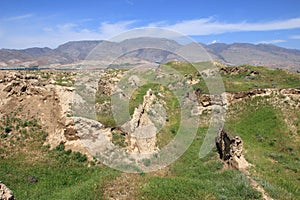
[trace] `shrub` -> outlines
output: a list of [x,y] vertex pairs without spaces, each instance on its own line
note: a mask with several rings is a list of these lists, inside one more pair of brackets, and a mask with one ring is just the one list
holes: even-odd
[[65,148],[64,144],[60,144],[54,148],[56,149],[54,150],[59,151],[64,151],[65,149]]
[[12,127],[10,126],[6,126],[4,130],[6,134],[10,133],[12,131]]
[[75,160],[79,162],[83,162],[87,161],[87,156],[84,154],[79,153],[81,152],[73,152],[71,156],[73,160]]
[[144,159],[143,162],[144,166],[148,166],[146,167],[150,166],[151,162],[151,160],[149,159]]

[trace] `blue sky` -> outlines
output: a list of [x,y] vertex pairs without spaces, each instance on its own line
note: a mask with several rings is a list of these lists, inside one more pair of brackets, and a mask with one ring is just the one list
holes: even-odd
[[295,48],[300,49],[300,0],[254,0],[250,1],[232,0],[221,1],[213,0],[202,1],[148,0],[112,0],[108,1],[96,0],[89,1],[75,0],[70,1],[56,0],[47,1],[43,0],[1,0],[0,5],[0,48],[14,48],[18,49],[32,47],[48,47],[55,48],[59,45],[68,41],[81,40],[97,40],[106,39],[133,28],[150,27],[166,28],[188,36],[199,42],[208,44],[216,42],[229,43],[238,42],[261,43],[268,43],[289,48]]

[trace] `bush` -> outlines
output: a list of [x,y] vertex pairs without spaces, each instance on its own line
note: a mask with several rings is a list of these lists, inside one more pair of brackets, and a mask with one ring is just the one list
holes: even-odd
[[144,159],[143,162],[144,166],[148,167],[149,165],[150,167],[151,161],[150,159],[149,159]]
[[6,133],[2,133],[4,134],[0,134],[0,138],[5,138],[9,135]]
[[65,148],[64,144],[60,144],[54,148],[56,149],[54,150],[59,151],[64,151],[65,149]]
[[87,161],[87,156],[84,154],[79,153],[81,152],[73,152],[71,156],[73,160],[75,160],[79,162],[83,162]]
[[11,126],[7,126],[7,128],[6,126],[4,130],[6,134],[10,133],[12,131],[12,127]]

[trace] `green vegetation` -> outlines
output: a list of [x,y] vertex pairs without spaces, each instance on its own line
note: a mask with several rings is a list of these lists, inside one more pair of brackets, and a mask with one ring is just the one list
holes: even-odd
[[62,76],[58,76],[60,77],[57,77],[55,84],[58,85],[70,87],[74,85],[75,82],[72,78],[68,77],[67,78]]
[[129,145],[125,142],[125,136],[121,131],[113,130],[112,133],[112,142],[113,144],[118,146],[121,147],[125,147]]
[[[95,161],[88,161],[86,155],[66,149],[64,145],[60,144],[52,150],[44,143],[47,135],[43,130],[37,120],[22,118],[15,113],[0,117],[0,180],[13,190],[17,199],[103,199],[108,198],[104,193],[112,182],[116,182],[111,192],[115,192],[123,188],[132,189],[118,180],[121,176],[129,176],[103,166],[95,166]],[[247,160],[253,165],[249,172],[251,177],[259,183],[273,199],[300,199],[300,179],[299,175],[300,161],[300,148],[299,144],[300,128],[300,110],[291,102],[299,102],[299,99],[286,100],[284,95],[275,96],[273,93],[272,96],[249,98],[231,104],[228,109],[225,127],[232,135],[240,135],[244,142],[244,153]],[[168,167],[163,169],[164,173],[156,172],[146,174],[142,172],[136,175],[138,178],[129,180],[136,188],[137,199],[262,199],[262,195],[251,186],[249,180],[242,172],[223,168],[223,164],[219,159],[215,148],[205,158],[199,159],[199,149],[205,137],[207,125],[199,125],[198,134],[192,144],[182,156]],[[300,74],[292,73],[282,70],[245,65],[241,68],[246,70],[233,74],[221,73],[227,92],[247,91],[258,88],[300,88]],[[167,113],[167,120],[165,125],[158,134],[157,144],[160,149],[172,140],[176,134],[179,127],[180,117],[180,104],[172,91],[163,86],[156,84],[146,84],[134,91],[129,102],[129,114],[133,114],[135,108],[142,104],[143,97],[150,87],[159,100],[166,102],[164,106]],[[174,69],[187,79],[194,80],[199,79],[199,82],[193,85],[194,89],[201,88],[203,92],[208,92],[204,80],[195,68],[204,69],[211,63],[197,63],[193,66],[187,63],[177,62],[171,62],[160,66]],[[90,101],[102,104],[102,109],[97,116],[99,121],[109,127],[114,127],[115,125],[110,108],[110,97],[98,94],[95,100],[93,96]],[[116,129],[112,133],[112,142],[121,147],[126,147],[125,136]],[[72,82],[68,77],[58,76],[56,80],[63,85],[63,81]],[[151,165],[151,160],[145,158],[142,162],[145,166]],[[31,177],[36,178],[37,182],[30,182]],[[48,79],[48,73],[42,77]],[[253,71],[258,72],[254,75],[250,75]],[[86,88],[81,88],[83,93]],[[280,102],[284,102],[282,106]]]
[[183,155],[182,157],[170,165],[170,176],[164,177],[151,176],[149,175],[146,177],[145,184],[141,186],[140,195],[141,198],[150,199],[224,199],[259,199],[262,195],[254,190],[250,185],[243,173],[235,170],[223,170],[223,165],[216,153],[216,149],[203,159],[199,159],[199,150],[204,138],[207,128],[200,128],[198,132],[197,138]]
[[113,114],[111,108],[111,97],[104,95],[99,95],[97,92],[96,94],[95,102],[96,106],[97,104],[101,105],[101,109],[96,111],[96,117],[98,121],[108,127],[114,127],[116,126],[116,122],[115,122]]
[[[97,166],[87,167],[89,163],[86,156],[78,152],[73,152],[70,150],[65,150],[64,145],[59,145],[51,151],[48,146],[44,146],[43,144],[47,135],[42,131],[40,126],[36,120],[24,120],[17,117],[15,113],[11,115],[2,117],[0,123],[1,127],[10,127],[10,130],[3,128],[0,131],[1,138],[0,143],[0,173],[1,181],[5,183],[14,193],[15,197],[20,200],[24,199],[28,200],[43,199],[47,200],[52,199],[99,199],[103,198],[103,187],[107,181],[117,176],[119,173],[109,168]],[[32,178],[37,180],[37,182],[30,181]],[[5,133],[7,137],[2,137]]]
[[236,113],[235,116],[228,119],[226,124],[228,129],[234,134],[239,135],[243,138],[246,151],[246,159],[255,166],[252,171],[253,176],[262,184],[267,192],[275,199],[296,199],[300,197],[300,186],[299,188],[300,179],[298,174],[299,170],[300,147],[298,142],[299,135],[290,134],[290,131],[285,122],[281,111],[270,104],[267,98],[258,97],[254,99],[248,99],[243,102],[237,103],[232,106],[230,112]]
[[193,63],[194,64],[183,62],[169,62],[164,65],[161,67],[167,68],[171,68],[174,70],[175,70],[183,76],[185,80],[199,80],[199,82],[193,86],[194,89],[201,88],[201,90],[205,93],[209,93],[208,89],[204,80],[200,72],[206,69],[210,69],[215,68],[211,62],[207,62]]
[[[224,75],[222,72],[221,74],[225,85],[226,91],[231,92],[247,91],[249,90],[261,88],[295,88],[300,87],[300,74],[293,73],[279,69],[272,69],[264,67],[244,65],[239,67],[249,70],[233,75]],[[258,74],[253,76],[249,75],[253,72],[258,72]],[[227,68],[232,68],[231,66]]]
[[[166,109],[167,115],[166,123],[164,126],[157,135],[157,144],[159,148],[164,146],[169,143],[171,139],[175,136],[179,127],[180,115],[180,106],[178,101],[176,97],[170,90],[163,86],[156,84],[147,84],[140,87],[135,91],[133,93],[130,100],[129,105],[129,112],[131,115],[134,113],[134,109],[136,108],[143,103],[143,98],[147,91],[151,88],[151,89],[158,99],[159,99],[166,103],[164,107]],[[158,93],[163,94],[165,95],[159,97]]]
[[[246,91],[261,88],[300,88],[300,75],[296,73],[291,73],[291,72],[279,69],[274,69],[258,66],[242,65],[237,68],[243,69],[240,72],[231,74],[225,74],[221,70],[220,74],[224,83],[225,88],[227,92],[233,92]],[[170,67],[186,77],[186,79],[199,80],[199,83],[192,86],[195,88],[201,88],[204,93],[209,93],[205,82],[201,74],[203,70],[216,68],[220,69],[222,67],[213,66],[213,64],[208,62],[204,62],[196,63],[192,64],[183,62],[169,62],[162,66],[166,67]],[[226,67],[224,68],[231,69],[236,67]],[[256,72],[258,74],[251,75],[252,72]]]

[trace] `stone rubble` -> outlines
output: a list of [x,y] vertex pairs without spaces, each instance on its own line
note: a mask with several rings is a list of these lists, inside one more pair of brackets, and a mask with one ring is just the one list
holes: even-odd
[[7,186],[0,181],[0,200],[15,200],[13,193]]

